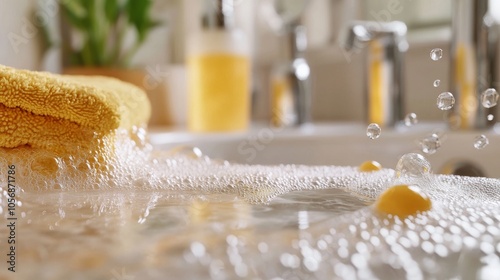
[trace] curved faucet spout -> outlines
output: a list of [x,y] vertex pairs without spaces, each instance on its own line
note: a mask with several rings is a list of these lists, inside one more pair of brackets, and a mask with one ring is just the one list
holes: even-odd
[[405,23],[396,21],[390,22],[354,21],[344,30],[344,34],[340,39],[345,50],[352,53],[360,52],[364,49],[368,50],[366,73],[366,84],[365,88],[366,96],[366,118],[368,123],[376,123],[382,126],[393,126],[404,119],[404,81],[403,66],[404,54],[408,48],[408,43],[406,39],[407,28]]

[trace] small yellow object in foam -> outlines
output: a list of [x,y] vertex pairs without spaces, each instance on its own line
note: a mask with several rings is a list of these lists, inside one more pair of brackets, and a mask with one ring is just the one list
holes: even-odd
[[401,185],[397,185],[388,189],[382,193],[375,204],[375,208],[382,213],[395,215],[402,219],[406,218],[408,216],[414,215],[420,212],[424,212],[430,210],[432,206],[430,198],[421,191],[421,189],[415,186]]
[[381,164],[376,161],[364,161],[359,167],[359,171],[363,172],[367,172],[378,171],[382,169],[382,168]]

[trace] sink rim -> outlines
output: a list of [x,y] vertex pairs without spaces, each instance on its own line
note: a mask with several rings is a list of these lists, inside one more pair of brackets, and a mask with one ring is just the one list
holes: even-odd
[[[150,138],[151,144],[155,147],[163,150],[182,145],[197,146],[208,156],[218,159],[222,159],[237,163],[273,165],[286,164],[355,166],[366,160],[375,160],[380,162],[384,167],[395,168],[397,162],[402,155],[406,153],[415,152],[423,154],[431,163],[435,172],[442,172],[444,166],[453,161],[468,162],[472,163],[485,172],[487,177],[500,178],[500,171],[495,167],[500,165],[495,156],[500,149],[500,129],[479,131],[454,131],[447,129],[443,122],[436,122],[420,123],[412,127],[401,126],[394,128],[382,128],[382,135],[377,139],[371,140],[366,135],[366,125],[359,122],[325,122],[298,128],[273,129],[263,124],[255,124],[246,132],[216,133],[195,133],[189,132],[184,129],[173,129],[157,128],[151,131]],[[442,146],[438,152],[432,155],[424,154],[418,147],[419,140],[435,132],[440,133],[442,141]],[[487,135],[491,144],[483,150],[473,149],[474,138],[481,134]],[[244,148],[254,144],[260,140],[257,144],[266,148],[256,151],[256,157],[247,160]],[[335,151],[341,151],[340,156],[352,158],[346,159],[331,158],[332,153],[326,150],[331,145]],[[293,150],[294,147],[302,147],[319,146],[312,153],[302,150]],[[355,150],[350,157],[347,152]],[[293,154],[285,150],[292,148]],[[346,146],[342,151],[341,146]],[[258,135],[268,137],[263,138]],[[324,153],[326,157],[322,158]]]

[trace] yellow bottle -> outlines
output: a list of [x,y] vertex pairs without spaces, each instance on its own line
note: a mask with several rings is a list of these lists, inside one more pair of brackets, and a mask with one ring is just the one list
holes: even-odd
[[[188,122],[189,130],[197,132],[240,131],[247,129],[250,118],[250,84],[251,70],[249,54],[249,47],[245,40],[244,34],[239,30],[228,27],[228,22],[218,21],[191,37],[188,46],[188,55],[187,59],[188,69],[189,111]],[[215,19],[221,19],[220,15]]]

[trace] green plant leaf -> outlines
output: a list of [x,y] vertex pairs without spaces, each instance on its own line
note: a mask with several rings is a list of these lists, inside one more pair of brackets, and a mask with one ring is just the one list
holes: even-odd
[[149,12],[152,5],[152,0],[128,0],[127,5],[127,12],[129,21],[135,28],[137,32],[139,42],[143,42],[145,39],[148,33],[153,26],[153,21],[149,17]]
[[70,0],[65,0],[60,2],[64,13],[64,14],[71,25],[80,30],[86,30],[87,26],[86,27],[86,23],[88,12],[82,4],[81,0],[80,1]]
[[[153,4],[153,0],[60,0],[63,13],[67,19],[68,24],[72,26],[73,32],[80,32],[84,40],[82,49],[77,50],[72,49],[72,62],[78,63],[89,66],[115,65],[126,65],[131,59],[145,40],[148,34],[152,29],[161,24],[161,22],[151,19],[150,14]],[[123,43],[125,35],[130,29],[134,29],[137,36],[132,47],[124,47]],[[109,42],[114,42],[110,47]]]
[[150,20],[149,22],[148,20],[148,24],[147,26],[149,30],[153,29],[163,24],[163,22],[162,21],[154,20]]
[[118,19],[120,8],[118,1],[119,0],[105,0],[104,6],[105,12],[106,17],[109,23],[114,24],[115,24]]

